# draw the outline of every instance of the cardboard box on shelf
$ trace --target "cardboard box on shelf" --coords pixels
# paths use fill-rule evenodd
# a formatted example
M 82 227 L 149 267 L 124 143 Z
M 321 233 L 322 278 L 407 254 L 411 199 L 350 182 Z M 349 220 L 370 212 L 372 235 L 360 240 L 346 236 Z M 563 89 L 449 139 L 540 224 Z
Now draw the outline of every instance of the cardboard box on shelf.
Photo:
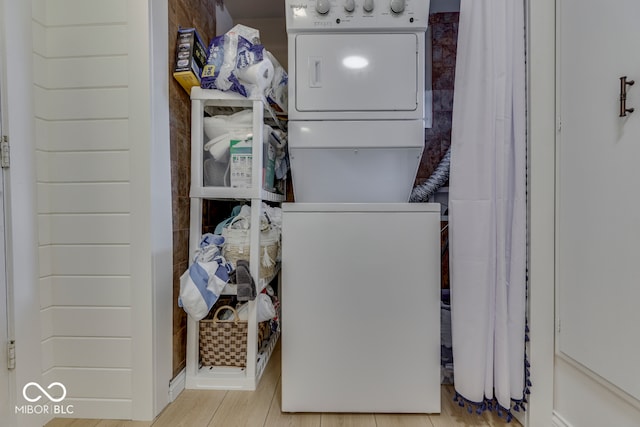
M 176 61 L 173 76 L 179 82 L 186 92 L 190 94 L 191 88 L 195 86 L 200 86 L 202 69 L 206 62 L 207 53 L 206 48 L 195 28 L 179 28 L 177 33 L 176 50 Z
M 248 137 L 244 139 L 230 139 L 230 179 L 231 187 L 242 188 L 248 188 L 251 186 L 252 174 L 252 137 Z
M 252 147 L 253 139 L 251 135 L 244 138 L 232 138 L 230 141 L 230 181 L 231 187 L 242 188 L 247 188 L 251 187 L 252 177 L 252 162 L 253 158 L 252 151 Z M 274 191 L 274 179 L 275 149 L 267 136 L 263 145 L 263 166 L 262 170 L 263 178 L 263 189 L 270 191 Z

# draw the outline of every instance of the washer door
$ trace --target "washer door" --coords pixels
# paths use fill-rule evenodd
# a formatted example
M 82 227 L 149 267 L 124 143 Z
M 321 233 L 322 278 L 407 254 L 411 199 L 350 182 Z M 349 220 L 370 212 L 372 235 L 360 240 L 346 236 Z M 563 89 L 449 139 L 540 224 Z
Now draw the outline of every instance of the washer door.
M 302 34 L 295 37 L 295 67 L 296 83 L 295 104 L 298 111 L 340 112 L 359 111 L 415 111 L 418 107 L 419 90 L 418 85 L 418 60 L 419 42 L 416 34 Z

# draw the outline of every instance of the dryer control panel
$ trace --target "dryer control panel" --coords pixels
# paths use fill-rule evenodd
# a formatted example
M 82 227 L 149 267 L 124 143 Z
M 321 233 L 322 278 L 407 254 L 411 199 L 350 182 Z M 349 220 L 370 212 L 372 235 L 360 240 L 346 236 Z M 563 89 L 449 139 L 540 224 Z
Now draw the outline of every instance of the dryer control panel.
M 345 32 L 354 31 L 400 31 L 404 30 L 413 31 L 427 30 L 430 0 L 285 0 L 287 33 L 317 31 Z

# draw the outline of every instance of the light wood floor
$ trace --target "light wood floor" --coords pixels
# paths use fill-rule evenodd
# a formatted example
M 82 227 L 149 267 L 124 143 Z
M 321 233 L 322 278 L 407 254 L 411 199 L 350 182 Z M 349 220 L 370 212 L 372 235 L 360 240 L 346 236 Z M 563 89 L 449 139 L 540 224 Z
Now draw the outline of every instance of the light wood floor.
M 48 423 L 46 427 L 284 427 L 461 427 L 504 426 L 521 427 L 515 420 L 508 424 L 494 413 L 486 412 L 479 416 L 470 414 L 453 401 L 453 388 L 449 386 L 442 386 L 442 413 L 437 415 L 403 414 L 318 414 L 298 413 L 294 414 L 282 413 L 280 409 L 280 347 L 278 344 L 257 389 L 253 391 L 215 391 L 185 390 L 152 422 L 142 422 L 107 420 L 65 419 L 55 419 Z

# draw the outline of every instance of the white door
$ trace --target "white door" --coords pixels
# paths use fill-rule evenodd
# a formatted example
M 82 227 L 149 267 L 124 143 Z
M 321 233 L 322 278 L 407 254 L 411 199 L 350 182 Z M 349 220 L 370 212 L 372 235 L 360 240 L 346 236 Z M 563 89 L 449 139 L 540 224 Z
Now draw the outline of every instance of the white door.
M 6 347 L 9 337 L 8 329 L 7 292 L 7 280 L 5 256 L 5 226 L 4 203 L 5 194 L 4 187 L 4 173 L 0 169 L 0 419 L 5 420 L 10 420 L 9 407 L 9 397 L 10 389 Z M 2 93 L 0 90 L 0 138 L 4 135 L 3 120 L 3 112 Z M 2 80 L 2 74 L 0 70 L 0 83 Z M 2 18 L 0 16 L 0 23 Z
M 640 309 L 640 281 L 637 269 L 640 265 L 640 109 L 640 4 L 637 0 L 595 1 L 560 0 L 559 100 L 560 124 L 557 179 L 557 297 L 558 333 L 557 350 L 559 355 L 579 367 L 606 386 L 640 401 Z M 619 118 L 621 80 L 623 76 L 635 81 L 634 86 L 624 85 L 628 90 L 626 106 L 636 111 Z
M 6 420 L 10 419 L 9 408 L 9 397 L 10 389 L 6 345 L 8 344 L 9 335 L 8 330 L 7 289 L 7 280 L 5 256 L 5 242 L 4 199 L 5 195 L 3 174 L 0 171 L 0 355 L 0 419 Z M 2 127 L 0 123 L 0 132 Z

